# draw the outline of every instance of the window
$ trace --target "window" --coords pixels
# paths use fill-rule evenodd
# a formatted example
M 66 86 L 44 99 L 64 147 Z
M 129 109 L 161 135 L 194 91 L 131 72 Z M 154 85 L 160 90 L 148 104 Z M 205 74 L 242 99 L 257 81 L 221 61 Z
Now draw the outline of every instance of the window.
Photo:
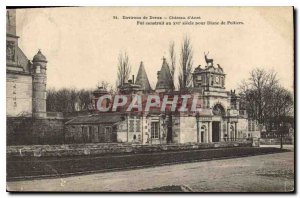
M 255 131 L 255 121 L 252 121 L 252 130 Z
M 251 126 L 251 122 L 252 121 L 248 120 L 248 131 L 252 131 L 251 127 L 252 125 Z
M 141 132 L 141 124 L 140 117 L 138 116 L 130 116 L 129 121 L 129 132 Z
M 206 127 L 205 126 L 201 126 L 201 132 L 205 132 L 206 131 Z
M 230 137 L 233 138 L 234 134 L 234 128 L 232 124 L 230 127 Z
M 134 132 L 134 120 L 129 120 L 129 132 Z
M 159 123 L 157 122 L 152 122 L 151 125 L 151 138 L 156 139 L 160 138 L 159 137 Z
M 201 126 L 200 140 L 201 143 L 205 142 L 204 141 L 205 134 L 206 130 L 206 127 L 205 126 Z
M 36 66 L 36 72 L 37 74 L 41 73 L 40 68 L 40 66 Z
M 105 127 L 105 133 L 110 133 L 111 131 L 111 127 Z
M 134 120 L 136 121 L 136 132 L 140 132 L 140 120 L 138 119 Z

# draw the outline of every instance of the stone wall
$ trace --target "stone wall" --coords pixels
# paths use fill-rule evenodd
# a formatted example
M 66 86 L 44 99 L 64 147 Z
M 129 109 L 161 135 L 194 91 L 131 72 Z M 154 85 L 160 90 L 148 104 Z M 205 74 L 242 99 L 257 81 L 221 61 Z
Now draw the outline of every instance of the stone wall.
M 117 140 L 117 131 L 116 126 L 105 124 L 81 124 L 76 125 L 65 125 L 65 143 L 71 143 L 69 144 L 76 143 L 105 143 L 116 142 Z M 110 129 L 106 130 L 105 129 L 106 127 Z
M 24 117 L 18 117 L 16 118 L 12 117 L 7 117 L 6 132 L 7 141 L 7 145 L 17 145 L 28 144 L 32 144 L 32 136 L 33 138 L 32 129 L 33 122 L 32 118 Z
M 134 153 L 146 153 L 168 151 L 193 150 L 216 148 L 242 147 L 252 147 L 252 141 L 246 141 L 242 142 L 231 142 L 196 144 L 174 144 L 152 145 L 135 145 L 115 143 L 98 143 L 82 144 L 48 145 L 14 146 L 7 147 L 7 157 L 16 157 L 33 156 L 37 157 L 52 156 L 65 156 L 88 155 L 103 155 Z
M 180 118 L 180 142 L 182 143 L 197 142 L 197 125 L 196 118 L 194 117 L 187 117 L 183 116 L 181 117 Z
M 7 145 L 19 145 L 42 144 L 57 144 L 64 143 L 64 119 L 35 119 L 27 117 L 7 117 Z
M 51 144 L 64 143 L 64 136 L 65 138 L 64 129 L 64 120 L 60 119 L 34 119 L 33 124 L 33 133 L 35 140 L 34 142 L 37 142 L 34 144 Z

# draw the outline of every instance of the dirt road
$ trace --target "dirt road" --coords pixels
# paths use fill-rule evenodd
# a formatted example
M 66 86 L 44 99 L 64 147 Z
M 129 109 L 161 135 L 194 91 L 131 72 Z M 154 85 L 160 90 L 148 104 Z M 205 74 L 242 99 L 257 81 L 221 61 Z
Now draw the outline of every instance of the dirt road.
M 124 171 L 103 173 L 89 175 L 75 176 L 65 178 L 25 181 L 7 182 L 7 189 L 10 191 L 135 191 L 157 187 L 173 185 L 185 185 L 194 191 L 209 192 L 222 192 L 227 191 L 234 192 L 238 191 L 241 192 L 292 191 L 294 188 L 294 152 L 280 153 L 256 156 L 213 161 L 190 163 L 158 167 Z

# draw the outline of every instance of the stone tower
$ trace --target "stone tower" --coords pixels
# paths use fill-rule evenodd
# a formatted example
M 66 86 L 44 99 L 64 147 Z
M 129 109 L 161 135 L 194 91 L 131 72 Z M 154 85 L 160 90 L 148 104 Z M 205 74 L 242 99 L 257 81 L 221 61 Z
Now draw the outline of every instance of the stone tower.
M 33 117 L 36 118 L 46 118 L 46 88 L 47 76 L 46 74 L 47 60 L 40 50 L 39 50 L 37 54 L 34 57 L 32 63 L 33 63 L 32 68 L 33 82 L 32 103 Z
M 16 10 L 14 9 L 8 9 L 6 12 L 6 30 L 7 34 L 14 35 L 16 35 Z

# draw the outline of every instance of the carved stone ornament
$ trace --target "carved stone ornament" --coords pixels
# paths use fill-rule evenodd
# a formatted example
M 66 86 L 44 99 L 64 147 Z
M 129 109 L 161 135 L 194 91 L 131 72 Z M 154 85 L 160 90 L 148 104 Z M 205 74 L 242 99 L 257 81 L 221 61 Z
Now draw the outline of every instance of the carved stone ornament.
M 8 61 L 15 61 L 15 42 L 11 41 L 7 41 L 6 50 L 6 56 Z

